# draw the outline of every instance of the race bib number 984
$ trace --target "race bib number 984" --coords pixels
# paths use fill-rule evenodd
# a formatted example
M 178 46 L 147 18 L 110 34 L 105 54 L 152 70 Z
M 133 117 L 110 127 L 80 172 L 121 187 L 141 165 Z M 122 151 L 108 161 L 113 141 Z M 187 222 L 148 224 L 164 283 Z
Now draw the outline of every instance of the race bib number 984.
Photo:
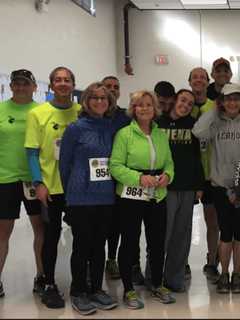
M 91 158 L 90 160 L 89 158 L 90 176 L 90 181 L 99 181 L 112 180 L 109 170 L 108 165 L 109 158 Z

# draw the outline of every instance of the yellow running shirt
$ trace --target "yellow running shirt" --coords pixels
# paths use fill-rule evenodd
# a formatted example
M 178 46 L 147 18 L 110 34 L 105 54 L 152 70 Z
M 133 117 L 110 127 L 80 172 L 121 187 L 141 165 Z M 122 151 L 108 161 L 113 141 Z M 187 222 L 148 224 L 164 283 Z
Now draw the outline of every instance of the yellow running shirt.
M 60 109 L 53 106 L 48 102 L 46 102 L 33 109 L 28 115 L 25 142 L 25 148 L 34 148 L 39 149 L 39 160 L 43 182 L 48 189 L 50 194 L 62 194 L 63 190 L 60 178 L 59 169 L 59 151 L 60 141 L 66 128 L 69 124 L 77 119 L 81 107 L 78 103 L 73 103 L 72 107 L 67 109 Z

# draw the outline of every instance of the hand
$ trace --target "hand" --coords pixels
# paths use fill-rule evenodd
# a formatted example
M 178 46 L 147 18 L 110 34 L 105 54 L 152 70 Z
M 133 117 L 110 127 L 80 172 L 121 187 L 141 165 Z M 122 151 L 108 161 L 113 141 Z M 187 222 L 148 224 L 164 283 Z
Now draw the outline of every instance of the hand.
M 229 195 L 228 196 L 230 203 L 234 205 L 235 203 L 236 205 L 237 199 L 236 195 L 237 194 L 233 193 Z
M 165 187 L 169 184 L 170 179 L 168 175 L 166 173 L 162 173 L 159 177 L 158 182 L 158 187 L 164 188 Z
M 141 175 L 140 180 L 140 185 L 143 187 L 156 187 L 158 186 L 158 182 L 155 177 L 156 176 L 146 175 Z
M 37 199 L 41 201 L 44 205 L 44 206 L 48 207 L 47 201 L 52 201 L 51 196 L 50 198 L 49 192 L 47 188 L 44 184 L 39 184 L 36 188 L 36 195 Z
M 200 191 L 200 190 L 196 192 L 195 199 L 197 200 L 201 200 L 203 196 L 203 191 Z

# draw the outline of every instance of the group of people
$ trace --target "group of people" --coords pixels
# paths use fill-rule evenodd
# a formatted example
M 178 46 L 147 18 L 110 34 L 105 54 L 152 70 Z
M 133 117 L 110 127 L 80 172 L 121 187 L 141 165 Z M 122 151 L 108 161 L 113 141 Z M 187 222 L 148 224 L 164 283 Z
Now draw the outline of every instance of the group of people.
M 39 105 L 33 101 L 33 94 L 36 89 L 36 79 L 30 71 L 22 69 L 11 72 L 12 98 L 0 104 L 0 192 L 2 207 L 0 211 L 0 298 L 5 295 L 1 278 L 8 251 L 9 241 L 14 225 L 15 219 L 19 218 L 21 202 L 23 202 L 34 231 L 34 249 L 37 269 L 33 289 L 41 298 L 41 302 L 49 308 L 64 308 L 65 300 L 55 281 L 55 269 L 57 258 L 57 249 L 63 221 L 68 224 L 72 231 L 71 275 L 70 296 L 73 309 L 83 315 L 95 313 L 97 309 L 108 310 L 117 307 L 118 302 L 103 289 L 104 272 L 112 279 L 121 278 L 123 285 L 123 301 L 129 309 L 141 309 L 145 305 L 135 289 L 136 284 L 145 284 L 154 299 L 166 304 L 177 301 L 171 292 L 186 292 L 186 279 L 192 276 L 188 259 L 191 242 L 193 209 L 195 204 L 202 200 L 207 230 L 207 241 L 208 245 L 207 262 L 203 269 L 208 279 L 217 284 L 217 293 L 240 293 L 240 201 L 239 197 L 240 123 L 240 85 L 230 82 L 232 74 L 230 62 L 222 57 L 213 62 L 211 77 L 215 80 L 211 85 L 207 71 L 200 67 L 191 70 L 188 81 L 191 89 L 181 89 L 176 93 L 171 83 L 163 80 L 156 84 L 153 91 L 139 90 L 131 94 L 128 110 L 120 108 L 117 104 L 120 94 L 120 82 L 115 76 L 107 76 L 99 82 L 92 83 L 83 91 L 80 104 L 71 101 L 75 83 L 75 77 L 72 71 L 65 67 L 59 66 L 49 74 L 50 87 L 54 95 L 52 100 Z M 146 269 L 144 278 L 140 264 L 140 240 L 142 225 L 144 222 L 146 241 Z M 229 271 L 231 256 L 233 256 L 233 272 L 230 280 Z M 106 242 L 108 255 L 106 260 L 105 253 Z M 218 269 L 219 261 L 221 265 L 221 274 Z

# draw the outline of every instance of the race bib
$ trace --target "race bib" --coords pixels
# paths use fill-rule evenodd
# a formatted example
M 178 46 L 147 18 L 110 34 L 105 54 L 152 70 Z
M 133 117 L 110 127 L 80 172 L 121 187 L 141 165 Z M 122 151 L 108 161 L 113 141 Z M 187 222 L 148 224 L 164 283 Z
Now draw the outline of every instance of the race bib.
M 54 156 L 55 160 L 59 160 L 60 154 L 61 138 L 58 138 L 54 140 Z
M 123 189 L 121 196 L 121 198 L 126 198 L 130 199 L 139 200 L 147 201 L 149 200 L 149 196 L 147 192 L 146 193 L 146 188 L 138 187 L 124 186 Z
M 99 181 L 112 180 L 109 170 L 108 165 L 109 158 L 91 158 L 90 160 L 89 158 L 90 176 L 90 181 Z
M 208 140 L 206 139 L 201 138 L 200 141 L 200 149 L 202 152 L 206 152 L 208 144 Z
M 27 200 L 34 200 L 38 199 L 36 197 L 36 193 L 35 188 L 31 182 L 23 182 L 23 189 L 24 195 Z

